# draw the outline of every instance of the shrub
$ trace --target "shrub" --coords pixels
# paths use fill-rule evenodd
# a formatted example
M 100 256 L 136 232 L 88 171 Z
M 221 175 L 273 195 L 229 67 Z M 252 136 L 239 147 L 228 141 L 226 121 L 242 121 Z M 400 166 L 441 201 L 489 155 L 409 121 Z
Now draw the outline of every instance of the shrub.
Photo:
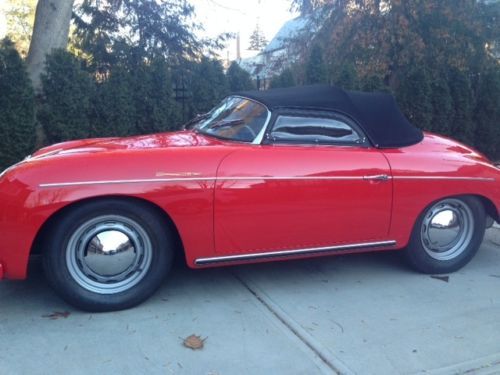
M 34 95 L 30 79 L 28 75 L 23 61 L 14 47 L 13 43 L 9 39 L 5 39 L 0 42 L 0 170 L 20 160 L 32 151 L 34 147 L 35 138 Z
M 229 88 L 231 92 L 236 92 L 240 91 L 251 90 L 255 88 L 251 78 L 250 74 L 239 66 L 236 62 L 232 62 L 226 74 L 228 80 Z
M 292 69 L 287 68 L 282 71 L 279 75 L 273 77 L 271 81 L 270 86 L 272 88 L 281 88 L 292 87 L 296 85 L 296 82 L 293 74 L 291 70 Z
M 81 62 L 68 52 L 61 50 L 56 50 L 46 58 L 46 69 L 41 78 L 42 84 L 42 94 L 37 115 L 39 121 L 42 125 L 45 133 L 46 139 L 50 144 L 67 140 L 86 138 L 99 133 L 99 129 L 95 128 L 90 119 L 92 111 L 92 98 L 95 92 L 95 85 L 90 75 L 81 68 Z

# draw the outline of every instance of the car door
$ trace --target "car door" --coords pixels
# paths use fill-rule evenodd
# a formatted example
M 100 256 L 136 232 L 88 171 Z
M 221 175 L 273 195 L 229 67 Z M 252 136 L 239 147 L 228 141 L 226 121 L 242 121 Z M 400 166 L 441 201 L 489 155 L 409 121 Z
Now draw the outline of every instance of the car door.
M 307 111 L 282 111 L 274 116 L 264 144 L 243 146 L 225 158 L 218 168 L 214 205 L 215 243 L 216 252 L 222 255 L 231 255 L 329 247 L 387 240 L 391 217 L 392 183 L 389 164 L 383 154 L 369 145 L 360 128 L 348 118 L 339 114 Z

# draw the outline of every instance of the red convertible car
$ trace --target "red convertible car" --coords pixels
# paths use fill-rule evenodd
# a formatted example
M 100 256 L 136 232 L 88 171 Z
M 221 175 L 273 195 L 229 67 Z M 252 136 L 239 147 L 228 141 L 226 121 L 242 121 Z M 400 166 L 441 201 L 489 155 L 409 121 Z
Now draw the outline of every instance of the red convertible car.
M 0 174 L 0 279 L 25 279 L 30 254 L 41 254 L 48 281 L 62 298 L 79 308 L 92 311 L 107 311 L 131 307 L 146 299 L 159 287 L 170 268 L 175 252 L 182 253 L 190 267 L 197 268 L 360 252 L 402 249 L 415 269 L 427 273 L 449 273 L 467 264 L 480 247 L 488 223 L 499 219 L 500 197 L 500 170 L 479 153 L 450 139 L 420 131 L 402 115 L 391 95 L 376 93 L 348 92 L 329 86 L 306 87 L 241 93 L 227 97 L 212 111 L 193 120 L 191 130 L 127 138 L 92 139 L 62 143 L 41 150 Z

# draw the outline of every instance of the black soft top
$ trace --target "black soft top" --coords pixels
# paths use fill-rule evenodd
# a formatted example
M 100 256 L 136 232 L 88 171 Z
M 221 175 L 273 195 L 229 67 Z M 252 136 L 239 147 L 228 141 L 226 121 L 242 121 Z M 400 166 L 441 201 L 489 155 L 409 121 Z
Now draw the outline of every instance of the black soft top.
M 267 106 L 271 111 L 284 108 L 326 110 L 334 110 L 350 117 L 360 125 L 372 143 L 378 148 L 390 148 L 408 146 L 419 142 L 424 138 L 421 130 L 412 125 L 400 111 L 395 100 L 392 95 L 384 93 L 369 93 L 343 90 L 332 86 L 324 85 L 315 85 L 278 89 L 273 89 L 265 91 L 248 91 L 235 94 L 255 100 Z

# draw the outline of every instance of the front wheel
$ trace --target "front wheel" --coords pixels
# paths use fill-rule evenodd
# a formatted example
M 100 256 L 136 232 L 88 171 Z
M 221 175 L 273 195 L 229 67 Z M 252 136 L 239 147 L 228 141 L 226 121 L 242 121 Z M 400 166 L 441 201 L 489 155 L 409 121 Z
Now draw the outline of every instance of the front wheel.
M 463 267 L 471 260 L 478 250 L 482 242 L 486 226 L 486 215 L 483 205 L 477 198 L 469 196 L 461 196 L 441 200 L 433 204 L 422 213 L 415 224 L 408 247 L 405 251 L 409 263 L 420 272 L 432 274 L 440 274 L 453 272 Z
M 69 303 L 81 309 L 89 311 L 110 311 L 128 308 L 138 304 L 150 296 L 161 284 L 171 265 L 173 254 L 172 242 L 166 223 L 154 210 L 140 202 L 133 202 L 112 200 L 90 202 L 72 209 L 55 224 L 44 257 L 45 274 L 50 283 L 59 295 Z

